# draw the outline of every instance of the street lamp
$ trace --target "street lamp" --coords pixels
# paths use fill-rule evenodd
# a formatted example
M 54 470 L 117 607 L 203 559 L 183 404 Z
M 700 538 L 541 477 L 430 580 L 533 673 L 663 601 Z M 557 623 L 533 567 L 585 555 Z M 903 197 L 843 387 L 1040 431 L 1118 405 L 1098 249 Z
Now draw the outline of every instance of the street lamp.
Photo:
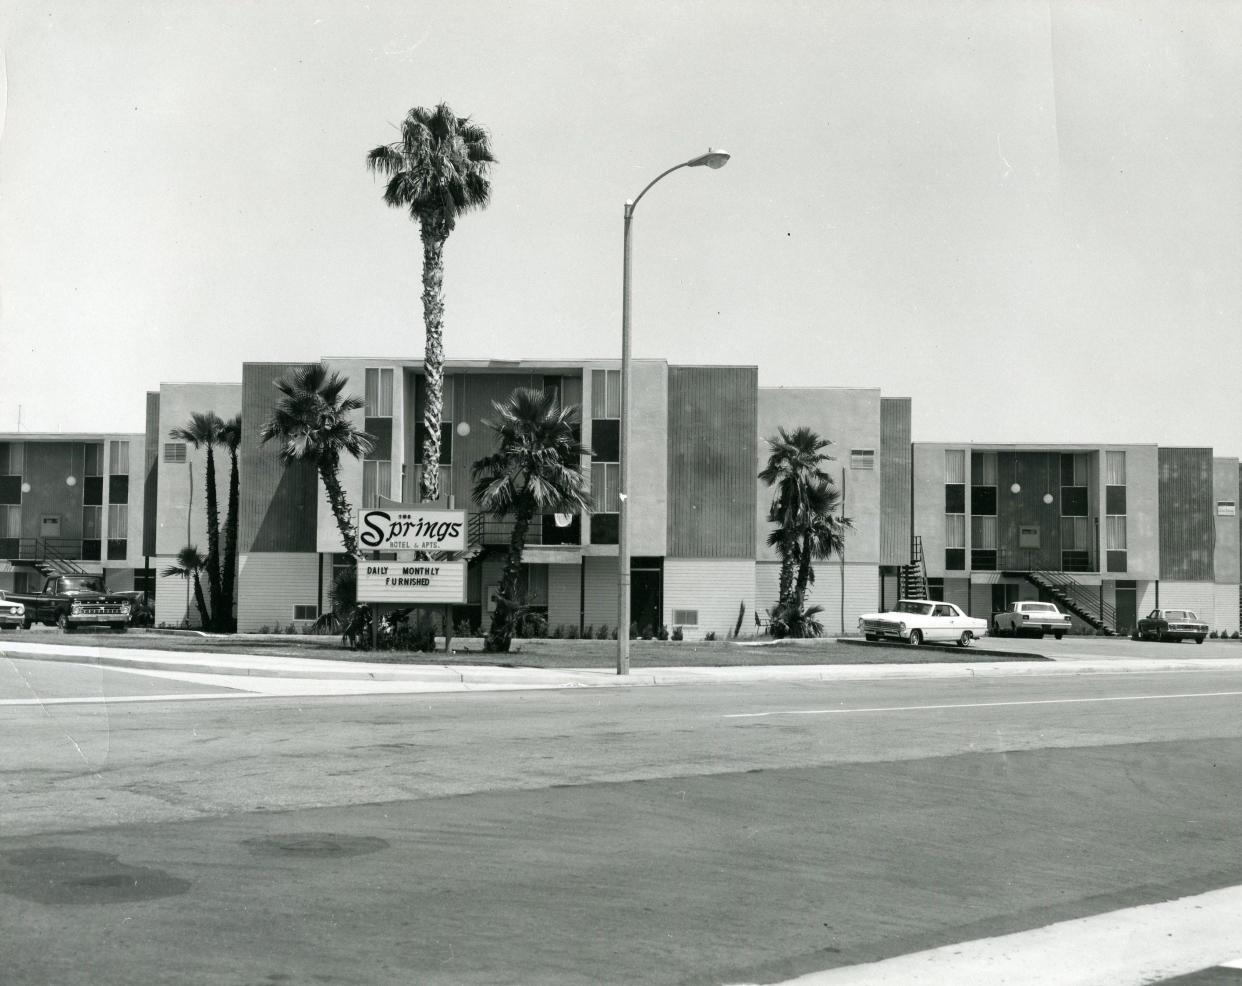
M 618 675 L 628 675 L 629 669 L 630 585 L 631 581 L 628 522 L 629 463 L 629 407 L 631 363 L 630 322 L 631 296 L 631 225 L 633 215 L 639 201 L 655 184 L 672 172 L 682 168 L 706 166 L 714 170 L 722 168 L 731 157 L 725 150 L 710 150 L 706 153 L 667 169 L 646 185 L 637 197 L 624 203 L 624 216 L 621 401 L 618 556 L 619 578 L 619 611 L 617 669 Z

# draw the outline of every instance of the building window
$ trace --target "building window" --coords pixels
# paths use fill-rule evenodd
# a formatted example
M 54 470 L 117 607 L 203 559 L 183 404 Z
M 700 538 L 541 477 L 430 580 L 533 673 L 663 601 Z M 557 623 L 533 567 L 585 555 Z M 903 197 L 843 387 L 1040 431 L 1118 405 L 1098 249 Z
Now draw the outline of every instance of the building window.
M 123 503 L 115 503 L 108 506 L 108 537 L 107 556 L 109 560 L 124 560 L 127 556 L 128 522 L 128 506 Z
M 128 475 L 130 471 L 129 464 L 130 441 L 113 440 L 109 442 L 109 471 L 111 475 Z
M 21 507 L 14 505 L 0 505 L 0 558 L 15 558 L 19 553 L 19 545 L 21 534 Z
M 592 370 L 592 418 L 621 418 L 621 382 L 619 370 L 598 370 Z
M 945 450 L 945 513 L 950 514 L 958 514 L 965 513 L 965 501 L 966 455 L 965 450 Z
M 1061 516 L 1061 543 L 1062 571 L 1071 572 L 1082 572 L 1091 571 L 1090 521 L 1086 516 Z
M 850 468 L 858 470 L 874 470 L 875 466 L 875 449 L 851 449 L 850 454 Z
M 82 510 L 82 549 L 81 558 L 88 560 L 101 560 L 102 542 L 102 505 L 83 505 Z
M 693 627 L 698 626 L 698 610 L 694 609 L 673 609 L 672 614 L 672 621 L 674 626 Z
M 1236 501 L 1228 500 L 1217 501 L 1216 507 L 1218 516 L 1236 516 Z
M 620 473 L 620 370 L 592 370 L 592 448 L 591 483 L 593 514 L 590 524 L 591 542 L 601 544 L 618 544 L 620 502 L 619 495 Z
M 389 368 L 366 368 L 364 376 L 364 413 L 366 417 L 393 417 L 393 370 Z
M 391 461 L 365 460 L 363 464 L 363 489 L 362 504 L 364 509 L 376 508 L 380 506 L 380 497 L 391 499 Z
M 995 571 L 997 566 L 997 518 L 993 516 L 971 516 L 971 569 L 986 571 Z
M 318 606 L 307 604 L 295 604 L 293 608 L 293 621 L 315 621 L 318 617 Z
M 185 443 L 172 442 L 164 444 L 164 462 L 171 464 L 184 464 L 187 460 L 186 456 L 187 446 Z
M 1061 486 L 1061 516 L 1066 517 L 1087 517 L 1089 513 L 1089 498 L 1088 494 L 1090 458 L 1088 453 L 1068 453 L 1060 455 Z
M 103 443 L 88 443 L 83 445 L 84 463 L 83 476 L 103 476 Z
M 1125 516 L 1106 516 L 1106 547 L 1107 571 L 1112 572 L 1127 572 L 1127 525 Z
M 961 514 L 946 514 L 945 541 L 946 548 L 945 561 L 945 570 L 960 571 L 965 570 L 965 516 Z
M 21 476 L 24 471 L 24 445 L 20 443 L 0 442 L 0 476 Z

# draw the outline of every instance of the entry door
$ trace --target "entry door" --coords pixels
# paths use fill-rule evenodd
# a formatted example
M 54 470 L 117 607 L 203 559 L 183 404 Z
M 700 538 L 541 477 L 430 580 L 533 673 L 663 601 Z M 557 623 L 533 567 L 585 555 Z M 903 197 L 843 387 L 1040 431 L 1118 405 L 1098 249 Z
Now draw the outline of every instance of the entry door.
M 646 567 L 640 568 L 631 566 L 631 620 L 637 627 L 640 634 L 649 628 L 653 634 L 659 631 L 662 621 L 662 567 Z
M 992 584 L 992 613 L 1001 612 L 1007 610 L 1011 604 L 1017 601 L 1019 597 L 1019 586 L 1015 584 L 996 583 Z
M 1115 592 L 1116 628 L 1119 634 L 1125 634 L 1133 630 L 1137 625 L 1137 593 L 1135 588 L 1118 586 Z

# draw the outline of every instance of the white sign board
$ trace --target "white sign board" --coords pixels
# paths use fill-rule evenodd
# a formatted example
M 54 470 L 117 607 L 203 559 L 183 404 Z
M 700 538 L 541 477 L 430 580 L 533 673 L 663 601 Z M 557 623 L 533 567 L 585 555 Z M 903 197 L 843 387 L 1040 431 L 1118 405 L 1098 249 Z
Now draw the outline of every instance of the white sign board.
M 467 550 L 466 511 L 430 508 L 419 505 L 401 506 L 362 510 L 359 517 L 359 538 L 362 548 L 368 551 L 422 551 L 459 552 Z
M 357 563 L 357 598 L 359 602 L 388 603 L 426 603 L 461 604 L 466 602 L 466 561 L 404 562 L 386 561 L 364 562 Z

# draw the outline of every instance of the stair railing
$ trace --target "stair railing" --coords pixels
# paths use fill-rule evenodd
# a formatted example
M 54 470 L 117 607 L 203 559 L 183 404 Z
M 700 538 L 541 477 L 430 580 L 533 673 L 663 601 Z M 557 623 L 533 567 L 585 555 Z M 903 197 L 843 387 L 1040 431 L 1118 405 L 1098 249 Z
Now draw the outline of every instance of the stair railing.
M 1097 594 L 1091 592 L 1088 587 L 1062 572 L 1046 571 L 1028 572 L 1028 577 L 1038 585 L 1042 579 L 1045 588 L 1055 588 L 1061 591 L 1065 597 L 1067 605 L 1072 606 L 1080 617 L 1093 624 L 1097 624 L 1117 632 L 1117 616 L 1115 607 L 1101 600 Z

